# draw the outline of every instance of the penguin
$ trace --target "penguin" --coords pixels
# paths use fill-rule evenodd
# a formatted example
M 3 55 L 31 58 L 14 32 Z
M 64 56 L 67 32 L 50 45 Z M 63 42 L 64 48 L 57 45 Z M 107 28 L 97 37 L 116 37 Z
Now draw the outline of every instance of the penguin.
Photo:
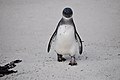
M 49 41 L 47 50 L 48 54 L 51 48 L 52 43 L 55 39 L 55 44 L 54 49 L 57 54 L 57 58 L 58 62 L 62 62 L 66 60 L 63 56 L 64 55 L 69 55 L 71 58 L 69 65 L 73 66 L 76 65 L 77 65 L 77 63 L 75 59 L 75 54 L 78 53 L 81 55 L 83 51 L 83 48 L 82 41 L 76 29 L 73 19 L 72 14 L 73 16 L 73 12 L 71 8 L 67 7 L 63 9 L 62 13 L 62 17 L 57 26 Z

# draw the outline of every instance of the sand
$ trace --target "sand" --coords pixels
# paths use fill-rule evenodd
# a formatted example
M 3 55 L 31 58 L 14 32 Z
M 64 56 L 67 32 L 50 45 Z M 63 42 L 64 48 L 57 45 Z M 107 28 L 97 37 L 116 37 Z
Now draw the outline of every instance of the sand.
M 0 0 L 0 65 L 3 65 L 12 61 L 16 59 L 21 59 L 22 61 L 21 63 L 17 64 L 17 65 L 14 69 L 14 70 L 18 70 L 18 72 L 13 74 L 7 75 L 3 76 L 5 77 L 0 77 L 0 80 L 120 80 L 120 0 L 42 0 Z M 70 60 L 70 56 L 65 56 L 66 59 L 67 57 L 67 61 L 62 63 L 58 62 L 57 63 L 57 58 L 56 54 L 53 49 L 54 45 L 54 43 L 52 47 L 50 53 L 47 53 L 47 46 L 49 39 L 56 27 L 58 22 L 60 19 L 62 15 L 61 14 L 62 10 L 66 7 L 70 7 L 72 8 L 74 12 L 74 17 L 73 15 L 74 20 L 77 30 L 81 37 L 84 42 L 83 44 L 84 48 L 83 53 L 82 55 L 77 54 L 76 57 L 78 65 L 76 66 L 72 66 L 68 65 Z

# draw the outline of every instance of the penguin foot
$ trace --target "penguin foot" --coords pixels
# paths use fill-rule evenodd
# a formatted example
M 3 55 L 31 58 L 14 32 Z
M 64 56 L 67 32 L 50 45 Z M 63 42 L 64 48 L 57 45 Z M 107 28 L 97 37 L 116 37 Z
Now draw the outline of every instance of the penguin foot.
M 67 60 L 62 56 L 64 55 L 58 54 L 57 53 L 58 58 L 58 62 L 63 62 Z
M 70 62 L 69 65 L 74 66 L 78 64 L 75 62 Z
M 69 65 L 73 66 L 78 64 L 77 63 L 75 60 L 75 56 L 71 56 L 71 60 L 69 64 Z
M 66 61 L 66 59 L 62 57 L 63 58 L 58 58 L 58 62 L 62 62 Z

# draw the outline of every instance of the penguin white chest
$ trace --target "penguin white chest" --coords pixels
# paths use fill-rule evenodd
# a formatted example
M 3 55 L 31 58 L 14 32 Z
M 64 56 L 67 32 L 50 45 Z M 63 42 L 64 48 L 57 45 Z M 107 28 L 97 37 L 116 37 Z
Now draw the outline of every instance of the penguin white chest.
M 66 41 L 67 40 L 68 41 L 73 40 L 74 34 L 74 27 L 70 25 L 61 25 L 58 29 L 57 36 L 58 40 L 61 40 Z
M 56 49 L 55 49 L 58 53 L 63 54 L 67 54 L 74 53 L 74 49 L 76 48 L 75 45 L 76 40 L 75 42 L 75 40 L 74 27 L 70 25 L 63 25 L 59 26 L 57 33 L 56 42 Z

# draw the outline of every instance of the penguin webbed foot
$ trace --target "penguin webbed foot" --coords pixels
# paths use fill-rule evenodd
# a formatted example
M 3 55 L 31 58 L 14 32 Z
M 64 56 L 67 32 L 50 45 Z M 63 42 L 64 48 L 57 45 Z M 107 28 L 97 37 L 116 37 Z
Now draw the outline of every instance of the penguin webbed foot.
M 60 59 L 58 59 L 58 62 L 63 62 L 67 60 L 64 58 Z
M 69 65 L 74 66 L 78 64 L 75 62 L 74 63 L 70 61 Z
M 74 56 L 71 56 L 71 60 L 69 64 L 69 65 L 73 66 L 77 65 L 77 61 L 76 63 L 75 58 Z
M 64 55 L 58 54 L 57 53 L 58 58 L 58 62 L 63 62 L 67 60 L 62 56 Z

